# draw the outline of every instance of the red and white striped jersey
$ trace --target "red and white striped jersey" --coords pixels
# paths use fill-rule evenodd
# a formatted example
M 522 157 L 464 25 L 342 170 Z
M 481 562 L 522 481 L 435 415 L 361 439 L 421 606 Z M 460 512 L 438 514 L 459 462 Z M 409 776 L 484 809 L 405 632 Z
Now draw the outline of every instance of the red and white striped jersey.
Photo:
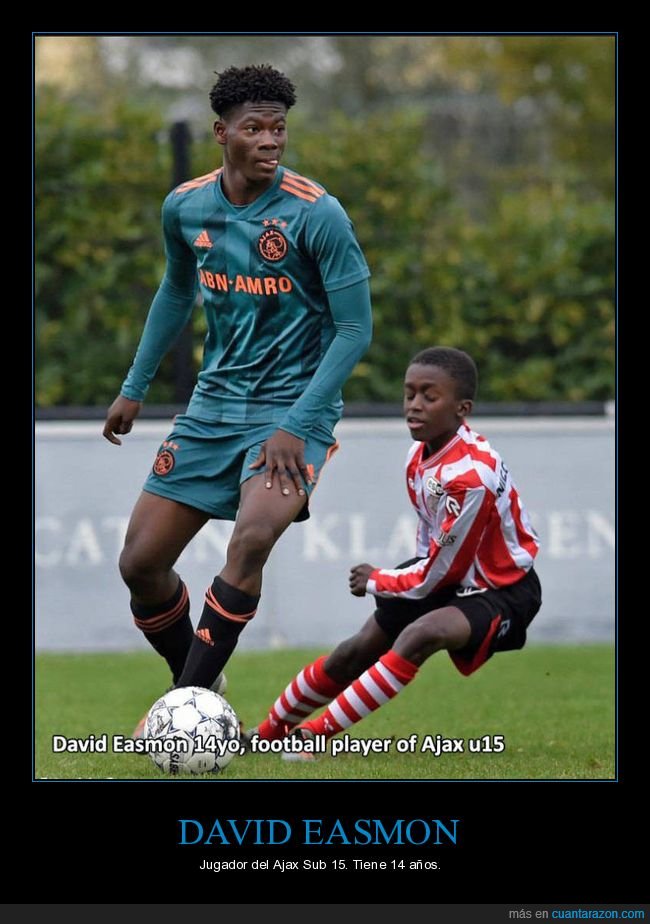
M 367 592 L 378 596 L 420 599 L 441 588 L 455 585 L 476 590 L 506 586 L 521 579 L 531 567 L 539 548 L 539 542 L 506 467 L 500 456 L 483 437 L 463 423 L 453 438 L 435 454 L 423 459 L 426 444 L 418 441 L 409 450 L 406 463 L 406 478 L 409 497 L 418 515 L 416 563 L 403 569 L 375 569 L 367 582 Z

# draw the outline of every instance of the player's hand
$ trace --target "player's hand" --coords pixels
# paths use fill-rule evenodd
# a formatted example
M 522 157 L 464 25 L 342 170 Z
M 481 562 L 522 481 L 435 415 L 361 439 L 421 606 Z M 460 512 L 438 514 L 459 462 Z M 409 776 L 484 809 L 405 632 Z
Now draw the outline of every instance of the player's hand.
M 312 481 L 304 459 L 304 440 L 280 429 L 263 443 L 257 458 L 249 467 L 254 470 L 264 466 L 264 473 L 265 487 L 269 489 L 273 487 L 274 478 L 276 471 L 283 496 L 290 495 L 292 487 L 301 497 L 306 494 L 303 481 L 309 485 Z
M 121 445 L 121 440 L 113 434 L 128 434 L 131 430 L 135 419 L 139 413 L 142 406 L 142 402 L 129 399 L 121 395 L 119 395 L 108 410 L 106 420 L 103 431 L 103 436 L 110 442 L 116 445 Z
M 365 596 L 366 592 L 367 583 L 371 573 L 376 570 L 375 566 L 364 563 L 353 567 L 350 572 L 349 583 L 350 591 L 353 595 L 361 597 Z

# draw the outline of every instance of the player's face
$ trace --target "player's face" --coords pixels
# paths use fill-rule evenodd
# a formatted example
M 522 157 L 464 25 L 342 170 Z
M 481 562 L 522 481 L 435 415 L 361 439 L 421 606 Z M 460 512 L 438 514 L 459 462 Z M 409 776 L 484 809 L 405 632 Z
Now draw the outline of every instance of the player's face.
M 215 135 L 218 142 L 224 146 L 224 162 L 250 184 L 271 184 L 274 178 L 287 142 L 286 108 L 283 104 L 275 102 L 247 102 L 230 112 L 227 119 L 215 123 Z
M 455 434 L 462 420 L 471 408 L 472 401 L 457 398 L 457 382 L 443 369 L 434 365 L 420 364 L 413 364 L 407 368 L 404 386 L 404 409 L 407 425 L 414 440 L 425 442 L 432 451 L 436 451 L 447 443 Z

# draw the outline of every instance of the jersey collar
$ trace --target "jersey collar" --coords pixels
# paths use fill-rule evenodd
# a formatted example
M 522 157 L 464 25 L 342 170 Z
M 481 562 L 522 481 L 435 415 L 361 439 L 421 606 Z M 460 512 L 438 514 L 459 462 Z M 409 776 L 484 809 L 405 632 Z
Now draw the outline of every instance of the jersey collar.
M 254 200 L 246 205 L 238 206 L 231 203 L 225 195 L 222 188 L 222 183 L 223 173 L 221 173 L 214 184 L 215 194 L 215 198 L 219 206 L 234 215 L 242 215 L 246 214 L 250 211 L 256 210 L 272 198 L 282 180 L 284 169 L 282 166 L 278 166 L 274 180 L 270 187 Z
M 454 445 L 463 438 L 463 435 L 468 428 L 464 421 L 459 427 L 454 436 L 442 447 L 434 454 L 423 460 L 422 456 L 425 446 L 424 442 L 421 443 L 419 451 L 419 466 L 422 470 L 438 463 L 441 459 L 448 451 Z

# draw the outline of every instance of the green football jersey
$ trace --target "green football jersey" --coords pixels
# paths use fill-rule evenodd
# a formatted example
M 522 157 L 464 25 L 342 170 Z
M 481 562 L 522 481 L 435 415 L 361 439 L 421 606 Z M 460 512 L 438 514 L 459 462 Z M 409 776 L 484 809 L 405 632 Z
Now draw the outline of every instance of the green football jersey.
M 338 332 L 327 296 L 367 279 L 370 274 L 350 221 L 342 207 L 322 186 L 280 166 L 272 185 L 251 204 L 235 206 L 224 195 L 220 183 L 221 169 L 180 185 L 168 195 L 163 206 L 163 225 L 167 258 L 169 312 L 193 300 L 198 282 L 207 322 L 203 364 L 187 413 L 202 420 L 247 423 L 281 422 L 293 404 L 304 394 Z M 154 318 L 153 306 L 137 356 L 121 391 L 126 396 L 141 400 L 160 360 L 159 352 L 168 346 L 155 327 L 165 315 L 160 309 Z M 342 406 L 340 388 L 321 409 L 324 419 L 334 424 L 340 416 Z

